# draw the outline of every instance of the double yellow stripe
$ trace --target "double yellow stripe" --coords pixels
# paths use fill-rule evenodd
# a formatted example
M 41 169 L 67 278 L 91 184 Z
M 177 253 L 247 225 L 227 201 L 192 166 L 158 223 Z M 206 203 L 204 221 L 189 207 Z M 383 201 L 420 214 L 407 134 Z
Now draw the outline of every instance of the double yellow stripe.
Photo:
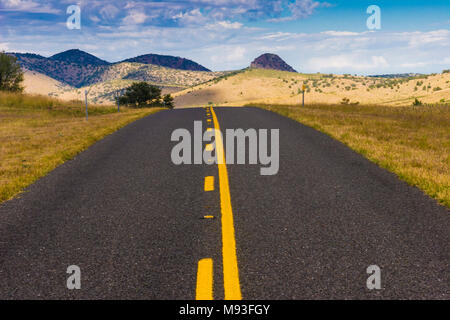
M 222 136 L 218 133 L 215 137 L 216 147 L 216 153 L 218 165 L 220 190 L 221 210 L 222 236 L 223 273 L 224 279 L 225 300 L 241 300 L 242 298 L 240 286 L 238 266 L 236 251 L 236 246 L 234 225 L 229 184 L 227 169 L 226 165 L 224 148 Z M 213 107 L 211 107 L 211 111 L 216 132 L 219 133 L 220 129 L 219 123 Z

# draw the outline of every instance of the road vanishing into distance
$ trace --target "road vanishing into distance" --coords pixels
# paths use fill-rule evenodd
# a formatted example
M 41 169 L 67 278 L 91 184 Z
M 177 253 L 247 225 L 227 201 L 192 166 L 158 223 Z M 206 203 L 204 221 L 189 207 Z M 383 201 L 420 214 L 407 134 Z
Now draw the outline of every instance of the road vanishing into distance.
M 236 299 L 450 299 L 450 212 L 430 198 L 328 136 L 277 114 L 256 108 L 223 108 L 216 107 L 164 111 L 137 121 L 104 139 L 29 187 L 20 197 L 0 205 L 0 299 Z M 202 121 L 203 128 L 228 129 L 279 129 L 279 173 L 271 176 L 261 176 L 260 165 L 203 164 L 199 165 L 174 165 L 171 159 L 172 148 L 176 145 L 170 138 L 175 129 L 194 130 L 194 121 Z M 372 265 L 380 266 L 381 289 L 369 290 L 367 268 Z M 80 268 L 81 289 L 69 290 L 67 268 L 74 265 Z M 217 155 L 223 154 L 225 141 L 217 141 Z

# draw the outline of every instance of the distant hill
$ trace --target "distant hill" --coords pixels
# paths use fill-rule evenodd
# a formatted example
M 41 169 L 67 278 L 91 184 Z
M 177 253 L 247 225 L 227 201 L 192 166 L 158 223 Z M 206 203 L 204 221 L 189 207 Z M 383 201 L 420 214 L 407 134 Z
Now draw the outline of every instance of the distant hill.
M 91 78 L 105 70 L 109 66 L 103 65 L 88 64 L 72 62 L 68 60 L 58 60 L 34 54 L 10 53 L 9 54 L 16 56 L 22 68 L 32 71 L 35 71 L 62 82 L 76 87 L 80 87 L 91 82 Z
M 195 62 L 184 58 L 171 56 L 152 54 L 143 55 L 133 58 L 127 59 L 121 62 L 131 62 L 156 65 L 169 68 L 181 70 L 200 71 L 210 72 L 210 70 Z
M 401 74 L 390 74 L 374 75 L 370 75 L 367 77 L 378 78 L 385 78 L 389 79 L 402 78 L 419 77 L 424 75 L 423 74 L 415 73 L 403 73 Z
M 274 54 L 267 53 L 262 55 L 257 58 L 252 62 L 250 67 L 254 69 L 268 69 L 282 71 L 293 72 L 297 72 L 282 59 L 278 56 L 279 55 Z
M 108 65 L 111 63 L 98 58 L 93 55 L 77 49 L 72 49 L 52 56 L 48 59 L 59 61 L 63 61 L 69 63 L 73 63 L 81 65 L 88 65 L 86 64 L 98 66 L 104 65 Z
M 129 59 L 125 62 L 110 63 L 86 52 L 77 49 L 73 49 L 60 53 L 56 54 L 48 58 L 40 55 L 27 53 L 7 53 L 17 57 L 19 62 L 24 69 L 40 73 L 56 80 L 74 87 L 79 88 L 101 82 L 124 79 L 129 80 L 148 81 L 156 84 L 181 86 L 182 87 L 197 84 L 215 77 L 223 75 L 225 73 L 214 73 L 193 61 L 186 59 L 177 57 L 156 55 L 151 54 Z M 196 74 L 180 73 L 180 71 L 192 72 Z

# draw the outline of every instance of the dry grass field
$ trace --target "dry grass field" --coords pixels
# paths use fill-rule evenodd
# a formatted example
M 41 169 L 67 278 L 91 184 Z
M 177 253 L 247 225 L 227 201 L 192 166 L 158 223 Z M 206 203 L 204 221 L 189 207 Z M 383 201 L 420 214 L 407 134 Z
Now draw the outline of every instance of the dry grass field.
M 394 173 L 401 179 L 414 186 L 419 188 L 442 204 L 450 208 L 450 106 L 413 106 L 396 108 L 385 106 L 311 104 L 304 107 L 298 106 L 264 105 L 259 107 L 276 112 L 319 130 L 342 142 L 372 161 Z
M 25 89 L 25 93 L 32 94 L 43 94 L 47 95 L 48 93 L 61 91 L 68 90 L 72 90 L 72 87 L 38 72 L 33 71 L 25 70 L 24 75 L 24 81 L 23 86 Z
M 72 158 L 77 154 L 86 149 L 92 144 L 129 123 L 153 113 L 162 109 L 131 109 L 123 108 L 119 114 L 115 106 L 89 106 L 89 121 L 85 121 L 84 106 L 81 102 L 65 102 L 41 96 L 32 96 L 0 92 L 0 203 L 13 197 L 27 186 L 45 175 L 59 165 Z
M 295 105 L 301 101 L 301 93 L 300 89 L 304 83 L 306 88 L 306 103 L 317 103 L 338 104 L 342 103 L 355 104 L 376 104 L 394 106 L 402 106 L 411 105 L 417 97 L 422 103 L 433 104 L 441 104 L 450 103 L 450 73 L 428 75 L 406 78 L 389 79 L 344 75 L 314 74 L 302 74 L 271 70 L 250 69 L 235 75 L 219 78 L 208 82 L 176 93 L 176 105 L 180 107 L 193 106 L 200 106 L 211 103 L 229 106 L 240 106 L 250 103 L 277 104 Z

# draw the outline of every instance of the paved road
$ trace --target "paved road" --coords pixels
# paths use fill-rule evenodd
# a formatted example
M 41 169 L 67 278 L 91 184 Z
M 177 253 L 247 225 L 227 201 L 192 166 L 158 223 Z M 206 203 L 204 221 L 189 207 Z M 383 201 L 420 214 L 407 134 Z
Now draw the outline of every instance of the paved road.
M 196 299 L 197 290 L 198 262 L 206 258 L 213 262 L 214 299 L 225 299 L 225 287 L 239 290 L 243 299 L 408 299 L 415 298 L 450 299 L 450 217 L 449 212 L 420 191 L 405 184 L 326 135 L 270 112 L 253 108 L 215 108 L 216 119 L 222 130 L 229 128 L 280 129 L 280 170 L 276 176 L 260 176 L 260 165 L 227 165 L 225 179 L 217 165 L 174 165 L 171 161 L 171 134 L 175 129 L 185 128 L 192 132 L 195 120 L 202 120 L 204 128 L 215 126 L 215 121 L 209 122 L 204 108 L 161 112 L 136 122 L 103 140 L 28 188 L 25 194 L 0 206 L 0 298 L 5 299 L 112 299 Z M 378 265 L 381 269 L 381 290 L 369 291 L 366 287 L 368 265 Z M 67 268 L 70 264 L 81 267 L 81 290 L 67 290 Z M 205 192 L 205 179 L 214 176 L 214 191 Z M 230 212 L 226 211 L 226 194 L 230 195 Z M 233 274 L 234 261 L 238 270 L 237 284 Z M 208 283 L 208 267 L 201 277 Z M 216 219 L 203 219 L 212 215 Z

